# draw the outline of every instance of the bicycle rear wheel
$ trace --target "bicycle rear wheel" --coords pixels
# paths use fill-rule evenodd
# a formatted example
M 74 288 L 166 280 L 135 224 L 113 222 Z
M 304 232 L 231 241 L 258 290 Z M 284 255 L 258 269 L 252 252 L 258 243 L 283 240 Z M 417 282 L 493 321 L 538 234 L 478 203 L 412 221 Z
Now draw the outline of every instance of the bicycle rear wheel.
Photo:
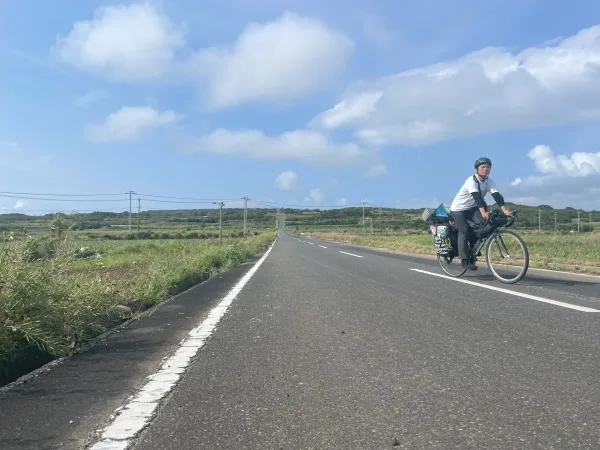
M 487 266 L 497 280 L 503 283 L 512 284 L 516 283 L 524 277 L 528 269 L 529 263 L 529 256 L 527 246 L 521 237 L 513 231 L 507 230 L 501 230 L 490 237 L 486 246 L 486 256 Z
M 454 259 L 443 255 L 437 254 L 437 259 L 440 266 L 444 272 L 448 275 L 452 277 L 459 277 L 463 275 L 468 269 L 462 267 L 460 259 Z

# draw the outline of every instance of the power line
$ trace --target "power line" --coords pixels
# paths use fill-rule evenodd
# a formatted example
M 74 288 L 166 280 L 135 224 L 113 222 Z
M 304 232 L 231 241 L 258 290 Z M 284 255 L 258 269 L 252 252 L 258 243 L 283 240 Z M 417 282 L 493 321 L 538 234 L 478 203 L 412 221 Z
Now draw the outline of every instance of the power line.
M 48 196 L 71 197 L 77 197 L 100 196 L 113 196 L 127 194 L 126 192 L 118 193 L 96 194 L 58 194 L 36 193 L 30 193 L 10 192 L 0 192 L 0 194 L 26 195 L 44 196 Z
M 182 201 L 166 200 L 162 200 L 150 199 L 143 196 L 139 197 L 143 199 L 147 202 L 167 203 L 172 204 L 212 204 L 215 202 L 213 201 Z
M 14 198 L 21 199 L 35 200 L 46 201 L 52 201 L 73 202 L 81 202 L 81 199 L 71 199 L 49 198 L 43 198 L 35 197 L 19 196 L 0 194 L 0 197 Z M 85 202 L 109 202 L 128 201 L 127 197 L 122 199 L 86 199 Z M 122 195 L 124 194 L 119 194 Z
M 10 211 L 12 211 L 11 214 L 18 214 L 22 212 L 46 212 L 51 213 L 56 211 L 56 208 L 52 209 L 33 209 L 19 208 L 17 209 L 10 209 L 0 210 L 1 211 L 6 211 L 7 214 Z M 83 210 L 81 209 L 77 209 L 75 210 L 71 210 L 69 211 L 76 212 L 110 212 L 112 211 L 104 210 L 100 211 L 96 209 Z
M 259 205 L 267 206 L 274 209 L 277 207 L 275 204 L 271 203 L 266 203 L 259 200 L 248 199 L 250 200 L 247 200 L 251 203 L 253 203 Z
M 165 196 L 146 194 L 140 193 L 139 195 L 143 197 L 160 198 L 168 199 L 185 200 L 191 200 L 206 201 L 211 203 L 214 201 L 224 200 L 229 201 L 236 200 L 238 199 L 231 199 L 209 198 L 205 198 L 185 197 Z
M 269 201 L 257 200 L 250 200 L 256 203 L 260 203 L 269 205 L 280 206 L 294 207 L 303 208 L 313 208 L 317 209 L 328 208 L 340 208 L 357 207 L 361 204 L 339 205 L 307 205 L 289 204 L 273 202 Z
M 0 193 L 0 197 L 14 198 L 32 200 L 48 201 L 67 202 L 76 202 L 81 201 L 85 198 L 85 202 L 110 202 L 129 201 L 128 197 L 116 199 L 92 199 L 88 197 L 129 195 L 129 192 L 97 194 L 71 194 L 16 192 L 5 191 Z M 225 199 L 167 196 L 139 193 L 140 198 L 150 202 L 181 204 L 210 204 L 216 201 L 235 201 L 240 199 L 234 198 Z M 291 204 L 260 200 L 252 200 L 256 203 L 276 207 L 314 208 L 312 209 L 335 208 L 339 209 L 360 206 L 364 203 L 344 205 L 319 205 Z M 61 197 L 75 197 L 73 198 L 59 198 Z M 240 198 L 246 200 L 247 197 Z

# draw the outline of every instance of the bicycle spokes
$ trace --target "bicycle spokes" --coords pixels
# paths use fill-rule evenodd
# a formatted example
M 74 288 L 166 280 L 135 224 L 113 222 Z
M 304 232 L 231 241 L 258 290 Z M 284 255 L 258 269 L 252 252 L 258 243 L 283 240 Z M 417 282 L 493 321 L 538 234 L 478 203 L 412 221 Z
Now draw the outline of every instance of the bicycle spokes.
M 500 256 L 505 259 L 510 258 L 510 254 L 509 250 L 505 244 L 503 239 L 501 235 L 499 235 L 494 241 L 499 251 Z
M 490 268 L 501 281 L 509 282 L 515 279 L 521 275 L 528 265 L 528 254 L 523 242 L 513 234 L 508 232 L 501 232 L 491 237 L 492 241 L 489 246 L 488 261 Z
M 473 246 L 473 248 L 472 255 L 476 257 L 481 251 L 484 245 L 486 240 L 484 239 L 478 239 Z
M 460 259 L 453 258 L 445 256 L 438 255 L 438 262 L 445 273 L 453 277 L 458 277 L 462 275 L 466 272 L 466 269 L 462 267 Z

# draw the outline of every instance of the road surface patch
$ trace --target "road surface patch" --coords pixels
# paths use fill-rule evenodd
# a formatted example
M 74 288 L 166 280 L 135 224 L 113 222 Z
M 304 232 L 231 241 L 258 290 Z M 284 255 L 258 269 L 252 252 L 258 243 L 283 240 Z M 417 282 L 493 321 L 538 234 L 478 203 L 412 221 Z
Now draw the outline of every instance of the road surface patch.
M 600 310 L 558 301 L 523 293 L 506 289 L 466 280 L 459 279 L 444 275 L 413 268 L 410 270 L 455 281 L 480 287 L 521 297 L 542 302 L 551 304 L 584 312 L 600 312 Z

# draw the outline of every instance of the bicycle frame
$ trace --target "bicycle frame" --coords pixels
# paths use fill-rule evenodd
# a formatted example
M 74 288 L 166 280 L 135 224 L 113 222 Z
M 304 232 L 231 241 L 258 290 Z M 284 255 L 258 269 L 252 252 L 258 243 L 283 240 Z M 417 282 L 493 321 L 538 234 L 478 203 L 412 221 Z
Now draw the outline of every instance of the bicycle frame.
M 503 258 L 506 258 L 509 252 L 504 243 L 499 235 L 498 228 L 496 228 L 490 235 L 482 239 L 478 239 L 475 246 L 471 249 L 471 257 L 476 257 L 477 254 L 482 251 L 482 250 L 489 239 L 494 239 L 499 251 Z M 499 241 L 504 249 L 505 255 L 500 247 Z
M 501 255 L 505 258 L 504 254 L 500 246 L 499 242 L 502 242 L 502 246 L 507 256 L 509 252 L 501 238 L 498 238 L 500 228 L 508 228 L 513 225 L 517 218 L 515 210 L 511 221 L 510 215 L 506 224 L 497 226 L 494 226 L 492 231 L 489 235 L 484 238 L 479 238 L 471 249 L 470 255 L 473 259 L 482 250 L 489 239 L 494 239 L 499 251 Z M 488 222 L 491 223 L 491 219 L 496 216 L 495 211 L 489 214 L 491 216 Z

